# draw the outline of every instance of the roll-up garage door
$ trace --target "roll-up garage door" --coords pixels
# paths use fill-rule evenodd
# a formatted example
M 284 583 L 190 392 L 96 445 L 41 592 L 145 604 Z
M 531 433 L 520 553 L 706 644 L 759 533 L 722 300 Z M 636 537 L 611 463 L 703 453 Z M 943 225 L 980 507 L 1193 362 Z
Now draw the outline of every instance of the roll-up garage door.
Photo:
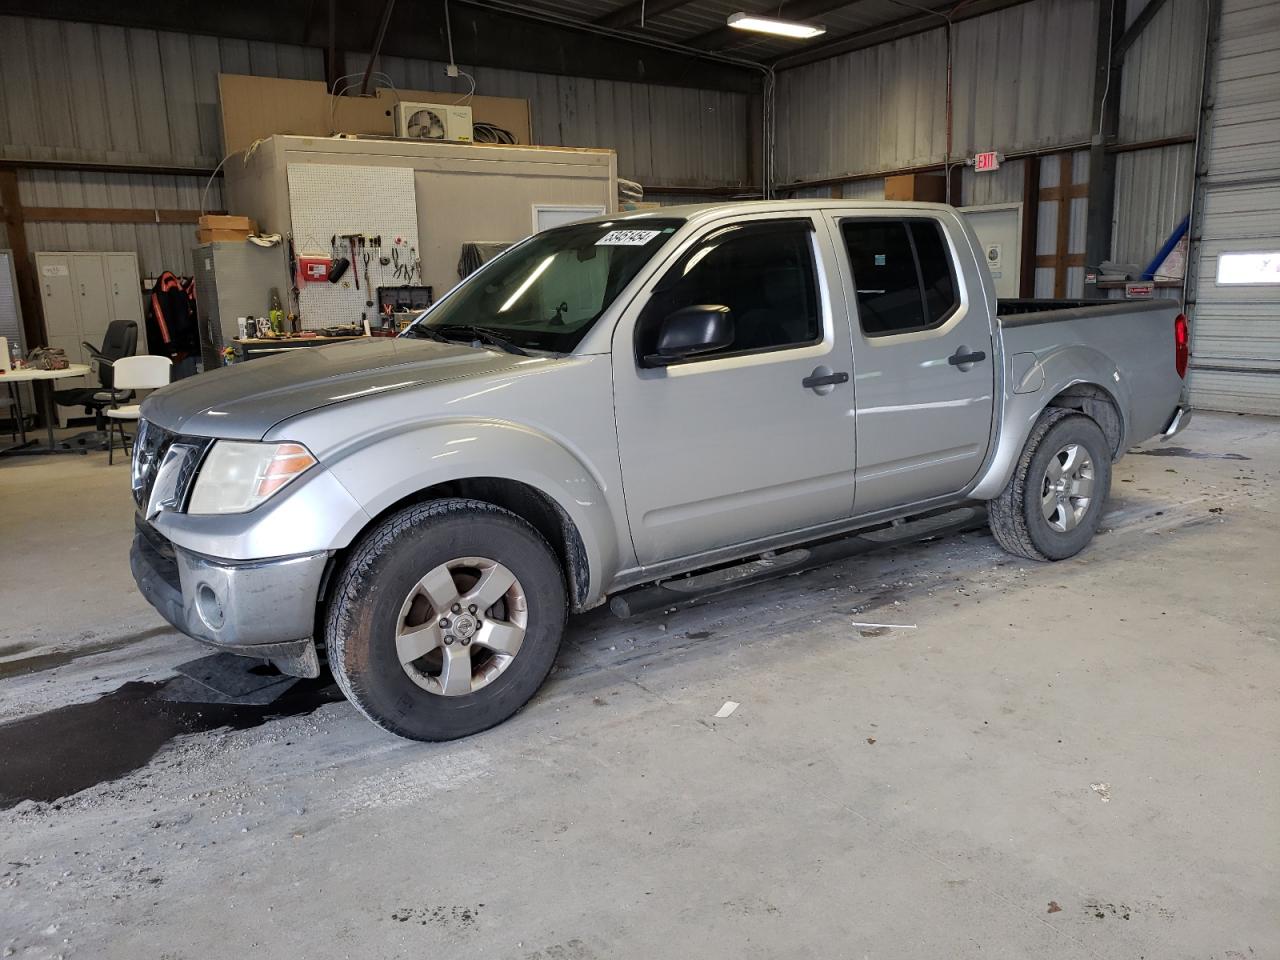
M 1202 191 L 1202 210 L 1193 325 L 1192 404 L 1201 408 L 1280 415 L 1280 4 L 1274 0 L 1223 0 Z

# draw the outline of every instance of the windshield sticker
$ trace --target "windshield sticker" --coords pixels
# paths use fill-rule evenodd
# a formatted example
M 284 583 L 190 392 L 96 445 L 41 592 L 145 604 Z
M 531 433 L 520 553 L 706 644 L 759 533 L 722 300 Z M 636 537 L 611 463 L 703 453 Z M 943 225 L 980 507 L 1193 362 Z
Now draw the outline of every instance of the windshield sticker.
M 633 229 L 625 229 L 621 230 L 612 230 L 596 241 L 595 246 L 609 245 L 626 246 L 643 246 L 660 234 L 661 230 Z

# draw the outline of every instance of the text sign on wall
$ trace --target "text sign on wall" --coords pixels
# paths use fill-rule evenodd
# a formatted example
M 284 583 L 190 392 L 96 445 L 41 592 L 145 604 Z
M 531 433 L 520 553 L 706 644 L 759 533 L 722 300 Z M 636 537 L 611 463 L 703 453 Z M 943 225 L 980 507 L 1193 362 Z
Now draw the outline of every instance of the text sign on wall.
M 974 159 L 974 166 L 975 172 L 987 172 L 997 170 L 1000 165 L 998 153 L 994 151 L 978 153 Z

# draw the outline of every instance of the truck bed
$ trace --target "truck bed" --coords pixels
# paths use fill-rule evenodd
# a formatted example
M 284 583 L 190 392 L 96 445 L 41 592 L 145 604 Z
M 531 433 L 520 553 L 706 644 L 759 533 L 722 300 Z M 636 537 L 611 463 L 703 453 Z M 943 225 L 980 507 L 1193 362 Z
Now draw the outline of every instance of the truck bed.
M 1140 312 L 1144 310 L 1177 307 L 1177 301 L 1166 299 L 1157 299 L 1146 301 L 1071 299 L 1004 298 L 997 300 L 997 316 L 1003 326 L 1036 324 L 1087 317 L 1120 315 Z
M 1090 365 L 1084 357 L 1105 358 L 1114 365 L 1113 374 L 1101 383 L 1117 398 L 1131 444 L 1152 436 L 1162 428 L 1177 405 L 1183 384 L 1175 369 L 1174 319 L 1182 311 L 1177 300 L 1160 299 L 1147 301 L 1108 301 L 998 300 L 997 315 L 1006 356 L 1033 353 L 1042 364 L 1052 358 L 1079 355 L 1083 370 Z

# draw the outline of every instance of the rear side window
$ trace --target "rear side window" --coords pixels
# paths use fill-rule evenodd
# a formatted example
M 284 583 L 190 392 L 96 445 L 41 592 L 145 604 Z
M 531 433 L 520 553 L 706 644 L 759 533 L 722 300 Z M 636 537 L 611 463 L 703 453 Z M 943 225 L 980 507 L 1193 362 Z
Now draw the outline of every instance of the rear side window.
M 735 342 L 720 352 L 699 355 L 698 359 L 756 351 L 784 349 L 818 342 L 822 335 L 816 275 L 812 246 L 812 223 L 807 219 L 733 224 L 710 233 L 681 258 L 656 287 L 638 322 L 637 353 L 642 358 L 655 349 L 658 331 L 663 319 L 682 307 L 701 304 L 728 306 L 735 326 Z
M 849 257 L 858 300 L 860 324 L 866 336 L 883 336 L 929 329 L 942 324 L 955 312 L 958 300 L 950 255 L 938 223 L 931 220 L 858 220 L 844 221 L 841 230 Z

